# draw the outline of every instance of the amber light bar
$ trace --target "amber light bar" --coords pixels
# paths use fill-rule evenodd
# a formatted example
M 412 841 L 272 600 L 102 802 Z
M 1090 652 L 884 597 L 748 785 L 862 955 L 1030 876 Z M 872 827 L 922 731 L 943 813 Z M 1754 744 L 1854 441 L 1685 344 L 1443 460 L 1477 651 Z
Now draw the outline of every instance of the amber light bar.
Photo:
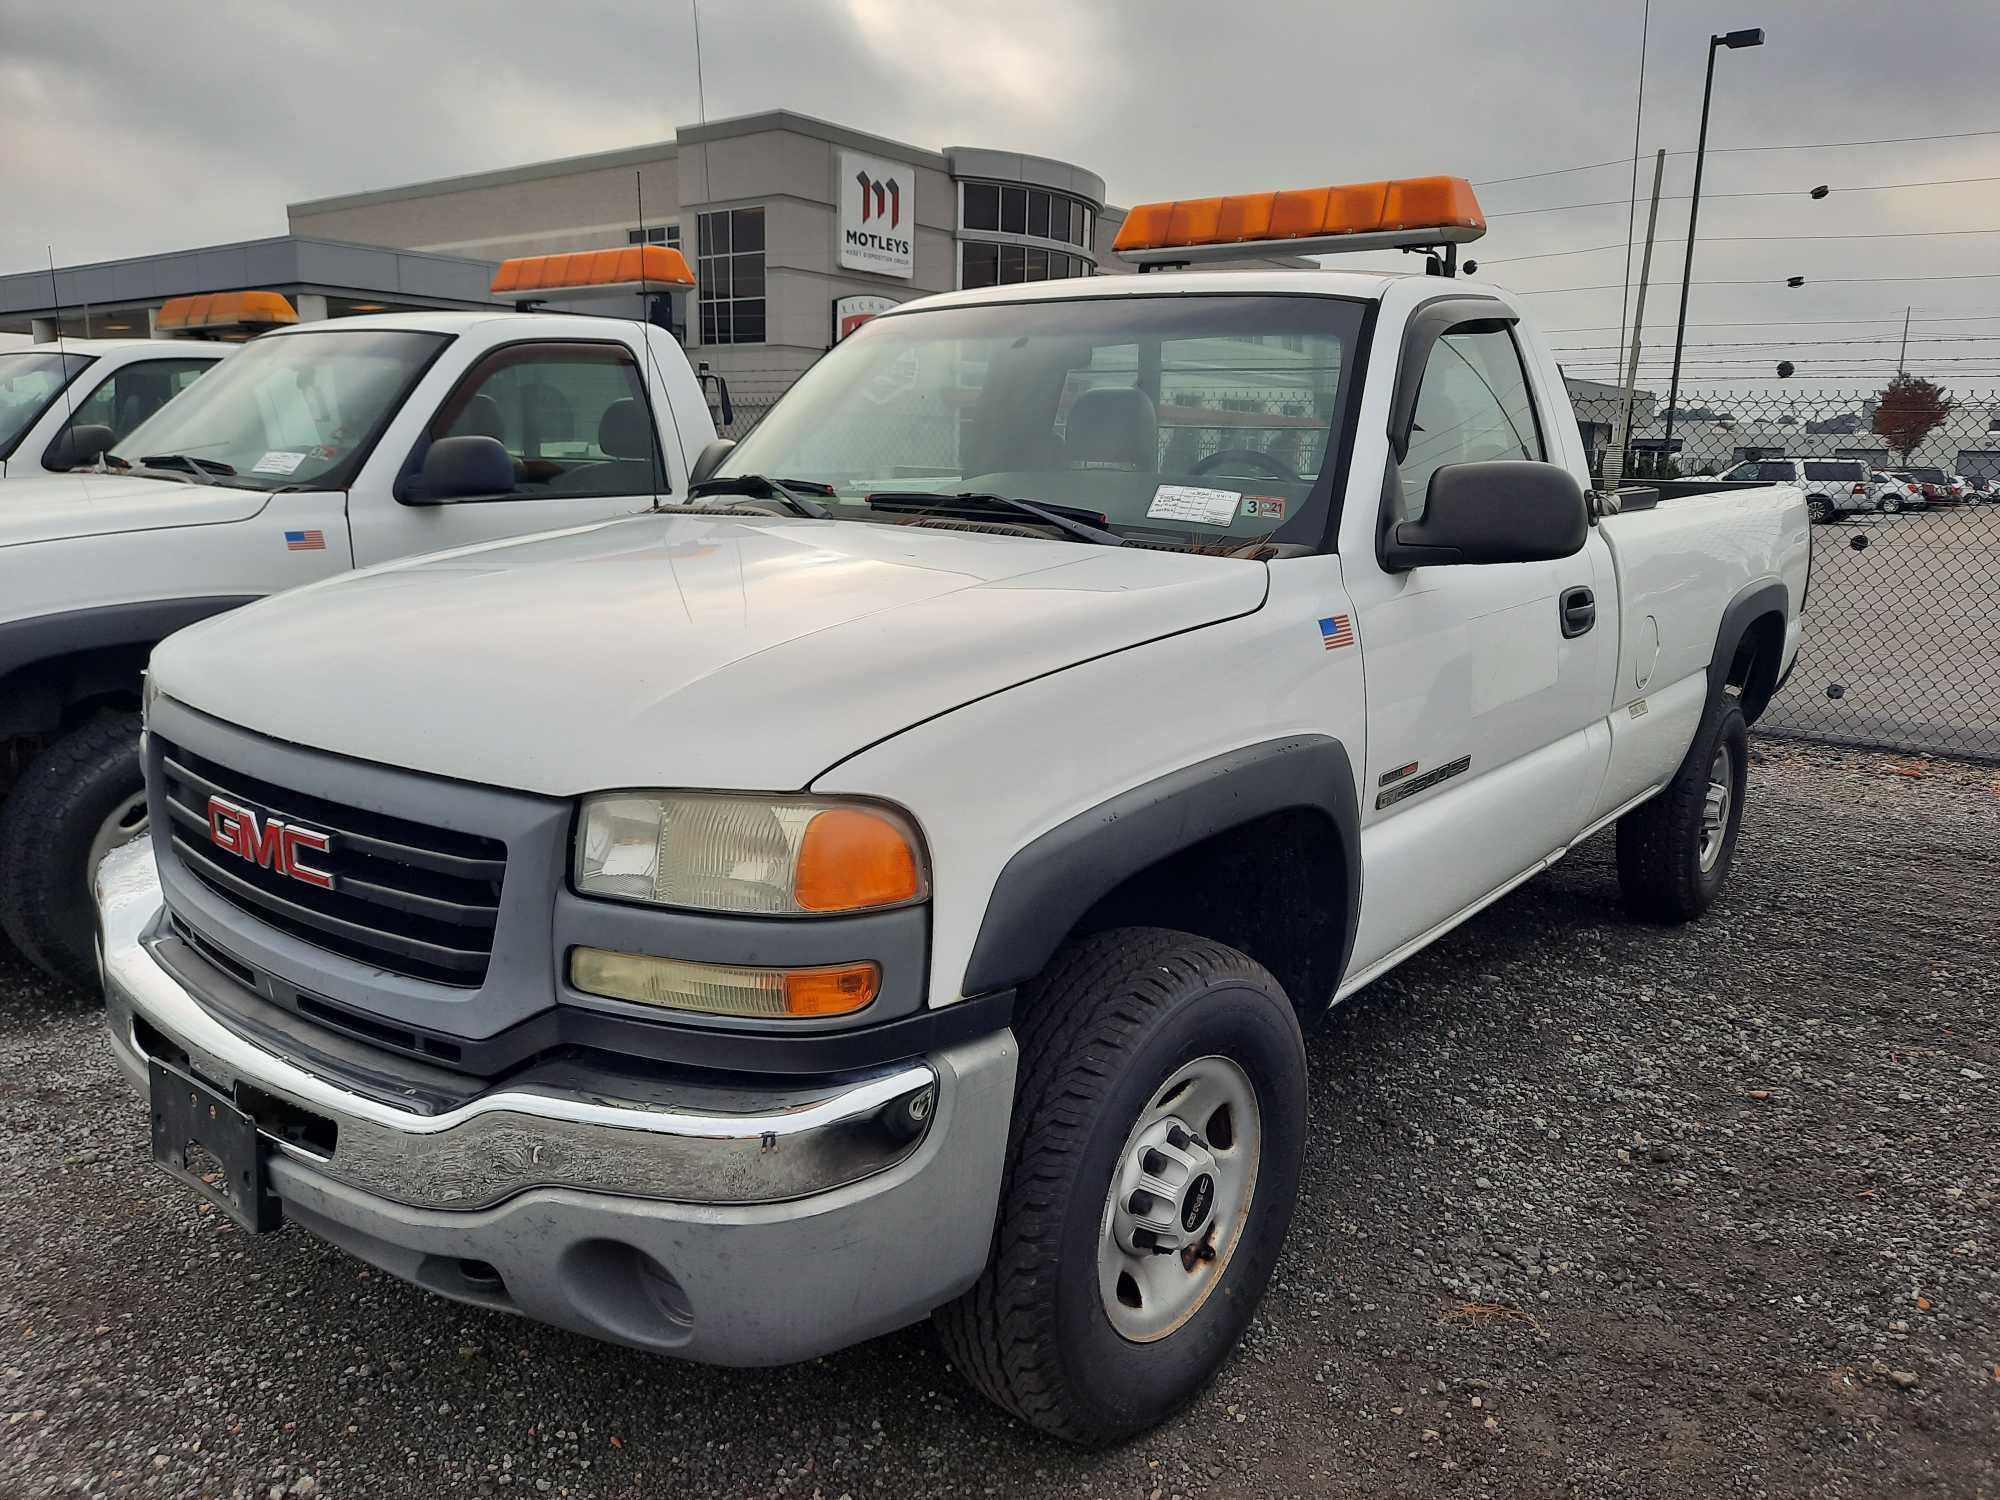
M 1319 254 L 1386 248 L 1410 248 L 1467 242 L 1483 235 L 1486 223 L 1469 181 L 1460 177 L 1436 176 L 1296 190 L 1141 204 L 1129 211 L 1113 247 L 1122 258 L 1140 264 L 1179 263 L 1241 257 L 1248 253 Z
M 634 292 L 652 288 L 688 288 L 696 281 L 681 250 L 669 246 L 647 245 L 590 251 L 512 258 L 501 263 L 490 286 L 493 295 L 534 300 Z
M 258 290 L 195 295 L 167 299 L 155 317 L 155 330 L 162 333 L 191 334 L 254 331 L 297 323 L 296 311 L 284 296 L 274 291 Z

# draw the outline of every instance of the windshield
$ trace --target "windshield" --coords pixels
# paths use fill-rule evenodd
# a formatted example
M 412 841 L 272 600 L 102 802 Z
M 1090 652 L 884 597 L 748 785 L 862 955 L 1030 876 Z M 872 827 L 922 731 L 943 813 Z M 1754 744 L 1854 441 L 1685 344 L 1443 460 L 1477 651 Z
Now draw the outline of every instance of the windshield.
M 400 330 L 334 329 L 267 337 L 250 343 L 120 441 L 113 461 L 191 471 L 218 483 L 247 488 L 344 488 L 387 421 L 444 341 L 445 335 Z
M 888 492 L 997 495 L 1091 512 L 1128 542 L 1231 553 L 1268 541 L 1312 551 L 1325 536 L 1331 470 L 1342 449 L 1342 387 L 1365 306 L 1320 296 L 1180 294 L 981 304 L 883 317 L 848 338 L 809 371 L 720 467 L 716 479 L 751 475 L 830 486 L 822 502 L 838 517 L 931 525 L 921 510 L 870 511 L 863 497 Z M 1023 515 L 985 512 L 973 522 L 1010 530 L 1036 523 Z
M 60 352 L 53 347 L 0 354 L 0 458 L 10 457 L 15 447 L 65 386 L 93 360 L 94 356 Z

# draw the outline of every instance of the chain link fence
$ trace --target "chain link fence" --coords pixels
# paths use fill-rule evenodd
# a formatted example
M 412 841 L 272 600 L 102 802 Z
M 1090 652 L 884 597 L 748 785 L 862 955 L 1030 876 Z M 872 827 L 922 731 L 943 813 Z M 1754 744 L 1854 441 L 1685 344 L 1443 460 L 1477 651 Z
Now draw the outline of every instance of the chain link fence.
M 1625 482 L 1714 475 L 1734 481 L 1801 484 L 1814 514 L 1812 574 L 1798 665 L 1758 726 L 1761 730 L 1852 745 L 2000 760 L 2000 389 L 1887 398 L 1882 390 L 1808 391 L 1774 382 L 1719 391 L 1684 392 L 1668 443 L 1663 404 L 1640 392 Z M 1579 427 L 1602 478 L 1623 400 L 1611 388 L 1572 381 Z

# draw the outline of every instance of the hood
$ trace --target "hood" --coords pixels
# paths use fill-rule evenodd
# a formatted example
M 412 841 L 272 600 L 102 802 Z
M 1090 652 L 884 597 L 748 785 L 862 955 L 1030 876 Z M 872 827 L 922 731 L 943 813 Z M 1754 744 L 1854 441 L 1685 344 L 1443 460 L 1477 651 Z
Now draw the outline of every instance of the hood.
M 269 502 L 269 492 L 234 487 L 90 473 L 71 473 L 10 480 L 0 486 L 0 549 L 29 543 L 146 530 L 241 521 L 256 516 Z
M 837 761 L 918 721 L 1067 665 L 1260 608 L 1268 581 L 1261 562 L 876 523 L 649 516 L 358 573 L 252 605 L 175 635 L 153 654 L 158 690 L 217 718 L 300 745 L 488 785 L 563 796 L 636 785 L 796 791 Z

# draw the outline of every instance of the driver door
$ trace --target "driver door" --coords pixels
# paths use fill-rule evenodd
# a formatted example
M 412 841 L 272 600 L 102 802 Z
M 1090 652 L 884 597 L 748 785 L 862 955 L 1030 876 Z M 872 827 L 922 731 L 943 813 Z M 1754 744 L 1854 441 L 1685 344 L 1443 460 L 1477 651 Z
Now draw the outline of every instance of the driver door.
M 638 513 L 672 490 L 652 411 L 663 398 L 657 390 L 649 397 L 636 353 L 622 341 L 529 341 L 495 348 L 478 361 L 442 401 L 404 463 L 393 495 L 350 507 L 356 565 L 364 567 L 384 560 Z M 513 460 L 514 480 L 510 490 L 438 504 L 421 504 L 421 463 L 432 441 L 449 436 L 482 436 L 498 440 Z
M 1605 724 L 1615 669 L 1616 589 L 1607 548 L 1594 526 L 1582 552 L 1560 560 L 1494 564 L 1432 564 L 1391 572 L 1371 553 L 1343 559 L 1364 657 L 1369 728 L 1361 813 L 1368 888 L 1352 965 L 1357 973 L 1533 868 L 1580 831 L 1609 757 Z M 1557 459 L 1508 318 L 1482 318 L 1446 328 L 1428 351 L 1406 454 L 1384 483 L 1385 526 L 1422 518 L 1431 474 L 1447 465 L 1479 461 Z M 1602 609 L 1595 619 L 1579 606 L 1586 599 Z

